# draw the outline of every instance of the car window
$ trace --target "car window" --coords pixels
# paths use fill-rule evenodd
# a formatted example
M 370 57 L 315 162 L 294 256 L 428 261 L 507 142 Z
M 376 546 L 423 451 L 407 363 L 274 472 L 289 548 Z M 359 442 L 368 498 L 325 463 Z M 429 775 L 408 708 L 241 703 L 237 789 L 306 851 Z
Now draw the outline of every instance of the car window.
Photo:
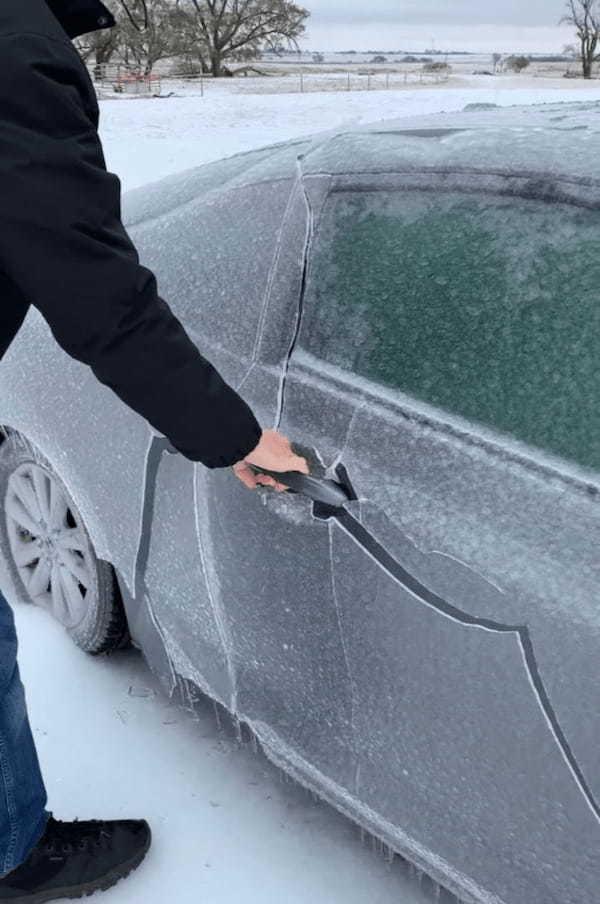
M 291 188 L 291 180 L 278 180 L 217 193 L 211 199 L 189 204 L 155 220 L 137 225 L 130 231 L 139 251 L 141 263 L 157 273 L 159 290 L 204 353 L 220 346 L 240 358 L 249 358 L 252 354 L 270 272 Z
M 515 197 L 408 190 L 388 192 L 334 192 L 326 202 L 314 239 L 298 344 L 312 354 L 355 373 L 589 467 L 600 470 L 600 211 Z

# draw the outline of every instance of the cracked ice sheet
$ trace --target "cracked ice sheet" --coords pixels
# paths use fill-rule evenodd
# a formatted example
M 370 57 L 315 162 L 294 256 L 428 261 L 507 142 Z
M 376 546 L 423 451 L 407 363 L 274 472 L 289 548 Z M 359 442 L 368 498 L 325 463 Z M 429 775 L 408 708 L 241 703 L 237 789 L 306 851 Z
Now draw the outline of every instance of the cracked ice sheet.
M 484 889 L 511 904 L 525 900 L 537 904 L 553 900 L 574 903 L 591 893 L 596 878 L 586 837 L 600 838 L 600 826 L 570 769 L 533 691 L 518 635 L 463 624 L 411 595 L 334 521 L 332 540 L 336 595 L 348 671 L 352 677 L 355 748 L 360 756 L 356 800 L 420 843 Z M 512 868 L 518 863 L 528 864 L 525 873 Z
M 201 516 L 195 477 L 196 467 L 181 455 L 162 454 L 150 479 L 154 481 L 154 495 L 147 498 L 151 508 L 151 524 L 147 524 L 147 562 L 141 555 L 138 563 L 139 577 L 150 600 L 149 607 L 167 648 L 170 659 L 195 661 L 202 672 L 202 680 L 196 683 L 229 706 L 232 692 L 232 678 L 228 665 L 227 652 L 214 604 L 212 589 L 207 578 L 204 551 L 199 545 L 197 519 Z
M 214 365 L 229 384 L 238 386 L 246 375 L 254 353 L 266 293 L 270 283 L 271 269 L 293 181 L 289 178 L 268 184 L 248 185 L 231 195 L 225 191 L 209 200 L 203 197 L 149 221 L 139 223 L 131 229 L 131 235 L 139 251 L 141 262 L 159 275 L 161 294 L 165 297 L 199 349 Z M 236 246 L 236 255 L 228 252 L 232 246 Z M 165 188 L 165 200 L 170 196 Z
M 346 505 L 372 534 L 415 577 L 470 615 L 530 627 L 534 653 L 554 710 L 592 793 L 597 792 L 597 727 L 587 714 L 593 711 L 594 669 L 598 619 L 591 601 L 598 574 L 587 580 L 595 562 L 592 539 L 597 533 L 598 508 L 589 496 L 508 461 L 491 470 L 485 450 L 475 449 L 419 418 L 393 417 L 390 404 L 382 411 L 364 402 L 357 407 L 339 455 L 361 500 Z M 567 764 L 533 688 L 517 636 L 484 636 L 477 628 L 454 625 L 437 612 L 427 629 L 418 628 L 416 600 L 398 588 L 337 524 L 333 528 L 332 556 L 338 556 L 335 584 L 348 671 L 353 677 L 353 712 L 364 715 L 363 734 L 356 743 L 366 752 L 361 774 L 362 799 L 383 813 L 390 800 L 408 801 L 403 783 L 413 783 L 413 792 L 432 788 L 454 768 L 452 752 L 460 751 L 456 774 L 457 788 L 469 777 L 463 805 L 448 800 L 455 788 L 438 787 L 439 798 L 453 810 L 468 811 L 467 790 L 492 811 L 513 795 L 524 763 L 536 763 L 543 754 L 552 765 L 553 789 L 540 787 L 536 766 L 529 778 L 535 795 L 524 811 L 539 825 L 553 795 L 575 823 L 582 847 L 586 832 L 598 833 L 598 822 Z M 421 714 L 434 706 L 446 737 L 450 722 L 464 728 L 435 766 L 446 741 L 434 734 L 421 753 L 410 752 L 412 731 L 390 733 L 390 726 L 419 726 Z M 546 901 L 553 887 L 562 900 L 576 900 L 583 888 L 571 893 L 558 869 L 538 888 L 514 889 L 506 900 Z M 536 829 L 530 839 L 532 860 L 543 860 L 569 826 L 552 815 L 550 837 Z M 377 787 L 377 775 L 398 762 L 398 793 Z M 473 762 L 464 745 L 466 736 L 494 738 L 491 751 L 481 749 Z M 465 870 L 493 889 L 505 887 L 491 864 L 486 882 L 466 860 Z M 435 812 L 434 800 L 415 808 L 415 813 Z M 446 692 L 460 671 L 464 675 L 448 700 Z M 498 694 L 508 702 L 504 713 L 496 711 Z M 459 864 L 461 853 L 449 848 L 448 860 Z M 399 765 L 412 757 L 414 763 L 405 776 Z M 389 817 L 407 826 L 405 810 Z M 461 697 L 464 710 L 449 717 Z M 495 762 L 496 751 L 505 751 L 505 762 Z M 421 669 L 419 687 L 408 690 Z M 439 825 L 430 836 L 444 837 Z M 416 702 L 427 687 L 426 702 Z M 473 803 L 467 820 L 479 811 Z M 515 851 L 505 850 L 507 859 L 514 859 Z M 527 751 L 518 747 L 527 736 Z M 479 757 L 485 759 L 484 780 Z M 416 648 L 421 654 L 410 666 Z
M 329 572 L 328 525 L 312 518 L 312 503 L 300 496 L 294 500 L 264 491 L 264 504 L 229 475 L 215 475 L 218 491 L 205 494 L 200 527 L 207 554 L 209 580 L 213 580 L 229 634 L 230 654 L 238 690 L 233 702 L 234 711 L 241 719 L 270 725 L 288 746 L 313 762 L 320 771 L 351 787 L 353 780 L 353 761 L 350 728 L 350 695 L 331 587 L 323 586 L 322 575 Z
M 508 900 L 546 901 L 558 889 L 562 900 L 576 900 L 581 891 L 560 887 L 569 867 L 544 877 L 545 854 L 569 828 L 565 818 L 544 820 L 548 802 L 560 787 L 562 811 L 577 822 L 583 848 L 585 833 L 598 834 L 598 822 L 540 703 L 518 634 L 494 635 L 429 612 L 430 626 L 419 626 L 414 599 L 396 588 L 336 523 L 332 523 L 332 558 L 338 549 L 334 583 L 348 680 L 351 687 L 355 748 L 363 752 L 358 799 L 398 825 L 417 827 L 437 852 L 436 838 L 453 835 L 447 826 L 422 826 L 422 812 L 435 813 L 435 791 L 439 794 L 441 812 L 456 811 L 476 823 L 463 833 L 477 839 L 479 807 L 492 814 L 499 798 L 519 803 L 515 790 L 523 779 L 522 763 L 551 762 L 552 784 L 541 788 L 535 767 L 525 783 L 533 797 L 524 810 L 537 825 L 552 826 L 550 838 L 536 828 L 531 837 L 531 860 L 540 862 L 540 887 L 512 888 Z M 597 509 L 590 496 L 568 493 L 558 480 L 499 459 L 497 473 L 490 474 L 485 451 L 458 440 L 454 431 L 433 430 L 431 418 L 395 416 L 391 398 L 377 410 L 366 381 L 358 381 L 349 399 L 347 385 L 324 415 L 328 430 L 321 438 L 319 423 L 306 424 L 327 461 L 342 461 L 360 499 L 346 506 L 401 564 L 428 586 L 469 615 L 525 626 L 528 613 L 535 656 L 552 706 L 589 787 L 595 785 L 597 728 L 585 714 L 593 711 L 596 638 L 593 586 L 580 585 L 581 609 L 572 609 L 574 570 L 564 579 L 552 558 L 562 551 L 553 532 L 578 525 L 584 575 L 592 563 Z M 539 537 L 529 555 L 539 556 L 530 594 L 520 594 L 513 564 L 523 562 L 530 571 L 535 565 L 507 529 L 506 518 L 523 531 L 519 518 L 529 511 Z M 302 376 L 302 364 L 312 364 L 304 351 L 296 350 L 293 382 L 288 399 L 296 417 L 315 409 L 311 395 L 318 399 L 319 376 Z M 492 861 L 503 850 L 500 838 L 496 848 L 491 844 L 486 876 L 477 875 L 478 864 L 450 847 L 447 858 L 489 889 L 506 888 L 501 872 L 519 854 L 505 848 L 505 864 L 499 871 Z M 434 707 L 444 736 L 429 736 L 429 762 L 424 751 L 415 752 L 413 731 L 403 726 L 418 726 L 418 736 L 428 737 L 420 719 Z M 403 785 L 414 783 L 417 797 L 426 787 L 432 795 L 423 806 L 390 814 L 386 806 L 411 799 Z M 412 755 L 417 775 L 401 772 L 396 792 L 380 780 Z M 513 818 L 500 801 L 497 822 L 488 827 L 490 837 Z M 469 735 L 491 742 L 475 756 L 464 746 Z M 444 776 L 456 768 L 456 783 L 446 793 Z M 489 533 L 503 528 L 488 549 L 481 548 Z M 457 737 L 449 737 L 448 722 L 462 728 Z M 573 629 L 586 610 L 585 631 Z M 465 782 L 464 801 L 452 797 Z M 554 592 L 554 597 L 539 599 L 534 593 Z M 505 699 L 504 711 L 498 711 L 499 695 Z M 469 813 L 469 794 L 478 801 Z M 423 680 L 412 686 L 420 667 Z M 565 647 L 572 647 L 571 656 L 561 655 Z M 579 673 L 570 681 L 576 662 Z M 464 667 L 464 677 L 452 684 Z
M 344 462 L 358 495 L 368 500 L 363 504 L 362 522 L 400 562 L 406 560 L 425 584 L 471 615 L 509 624 L 528 626 L 546 688 L 573 750 L 597 797 L 600 793 L 598 777 L 597 724 L 588 714 L 595 711 L 595 659 L 600 633 L 600 622 L 596 602 L 600 570 L 595 543 L 600 513 L 595 497 L 570 482 L 497 455 L 484 443 L 477 445 L 446 430 L 444 425 L 414 417 L 393 420 L 393 406 L 363 407 L 347 443 Z M 378 434 L 378 444 L 368 444 L 368 437 Z

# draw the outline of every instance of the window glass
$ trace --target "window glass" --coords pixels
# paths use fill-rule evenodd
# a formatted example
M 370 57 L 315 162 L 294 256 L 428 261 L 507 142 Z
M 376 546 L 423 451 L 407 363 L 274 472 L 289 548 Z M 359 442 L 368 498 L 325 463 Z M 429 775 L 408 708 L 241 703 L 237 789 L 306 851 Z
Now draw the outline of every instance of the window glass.
M 329 196 L 314 239 L 299 344 L 313 355 L 386 386 L 391 387 L 589 467 L 600 469 L 600 211 L 520 198 L 408 190 L 389 192 L 338 192 Z

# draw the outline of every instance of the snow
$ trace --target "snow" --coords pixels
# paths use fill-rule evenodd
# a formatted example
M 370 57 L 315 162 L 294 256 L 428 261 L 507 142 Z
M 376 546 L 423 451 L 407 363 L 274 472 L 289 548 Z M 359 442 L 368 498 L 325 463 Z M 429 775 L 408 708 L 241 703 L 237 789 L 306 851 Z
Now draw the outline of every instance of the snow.
M 104 142 L 108 168 L 120 174 L 124 190 L 145 184 L 175 172 L 229 155 L 327 129 L 411 115 L 460 110 L 468 103 L 495 103 L 501 106 L 575 100 L 600 100 L 600 82 L 564 88 L 564 79 L 523 78 L 502 80 L 502 88 L 481 87 L 482 78 L 472 78 L 468 87 L 459 89 L 441 87 L 394 91 L 256 95 L 228 93 L 223 89 L 208 91 L 204 97 L 197 95 L 162 98 L 105 100 L 101 104 L 101 134 Z
M 44 612 L 19 604 L 16 613 L 21 652 L 21 670 L 27 691 L 34 734 L 48 789 L 49 805 L 57 817 L 148 818 L 153 830 L 153 848 L 139 871 L 101 897 L 107 904 L 142 900 L 147 904 L 162 904 L 167 895 L 178 904 L 227 904 L 284 901 L 295 904 L 317 901 L 363 904 L 366 896 L 371 904 L 425 904 L 404 866 L 398 859 L 392 867 L 361 844 L 359 829 L 294 784 L 283 782 L 281 773 L 248 744 L 239 745 L 231 731 L 218 730 L 212 706 L 206 705 L 195 717 L 167 700 L 135 652 L 94 659 L 77 650 Z
M 100 658 L 85 657 L 46 614 L 20 603 L 15 608 L 20 644 L 20 665 L 27 690 L 32 724 L 49 792 L 49 807 L 61 818 L 146 816 L 153 826 L 154 845 L 145 863 L 134 876 L 102 896 L 109 904 L 134 900 L 157 904 L 168 896 L 178 904 L 230 904 L 281 901 L 298 904 L 317 901 L 329 904 L 420 904 L 435 897 L 429 888 L 422 891 L 409 868 L 397 859 L 392 866 L 360 845 L 357 827 L 295 785 L 282 781 L 280 771 L 226 728 L 219 729 L 211 705 L 197 702 L 193 715 L 166 699 L 136 651 Z M 600 84 L 565 86 L 558 79 L 541 85 L 525 77 L 501 89 L 480 87 L 478 80 L 463 88 L 438 88 L 366 93 L 236 94 L 222 86 L 203 97 L 193 95 L 160 99 L 118 99 L 101 101 L 101 130 L 109 168 L 120 174 L 125 190 L 206 161 L 325 129 L 402 116 L 462 109 L 467 103 L 515 104 L 600 98 Z M 4 578 L 1 583 L 12 602 L 17 595 Z

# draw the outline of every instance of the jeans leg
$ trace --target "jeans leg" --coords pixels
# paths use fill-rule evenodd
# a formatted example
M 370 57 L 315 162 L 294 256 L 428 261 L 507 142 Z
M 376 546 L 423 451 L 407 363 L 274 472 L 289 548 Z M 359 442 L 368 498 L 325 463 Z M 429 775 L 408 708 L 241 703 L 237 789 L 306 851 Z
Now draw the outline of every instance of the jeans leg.
M 17 641 L 13 612 L 5 598 L 0 591 L 0 877 L 16 868 L 24 861 L 43 834 L 49 814 L 46 809 L 47 798 L 27 714 L 25 695 L 17 663 Z

